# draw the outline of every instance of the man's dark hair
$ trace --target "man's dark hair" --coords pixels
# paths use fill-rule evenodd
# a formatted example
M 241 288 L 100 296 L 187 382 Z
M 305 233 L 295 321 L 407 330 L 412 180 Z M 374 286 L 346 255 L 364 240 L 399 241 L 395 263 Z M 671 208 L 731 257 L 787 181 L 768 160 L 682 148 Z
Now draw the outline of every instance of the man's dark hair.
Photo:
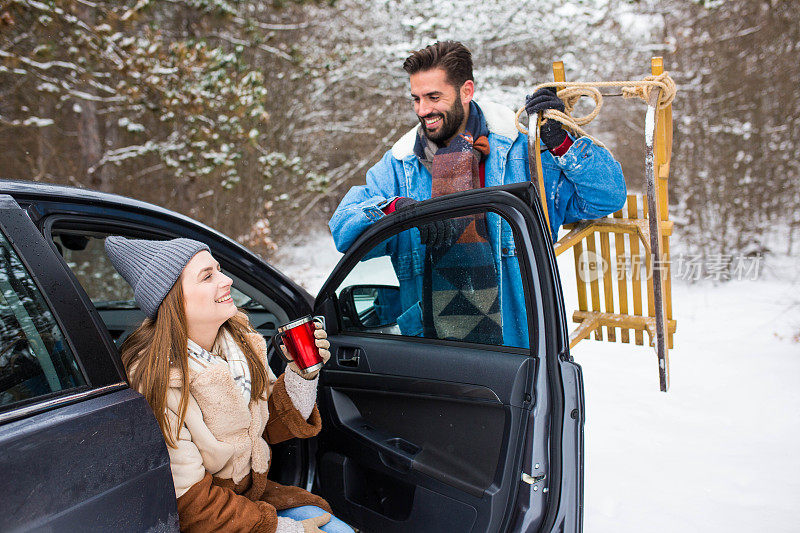
M 444 41 L 433 44 L 412 53 L 404 62 L 403 68 L 409 75 L 441 67 L 447 75 L 448 82 L 456 87 L 460 87 L 468 80 L 473 80 L 473 66 L 471 53 L 461 42 L 451 41 Z

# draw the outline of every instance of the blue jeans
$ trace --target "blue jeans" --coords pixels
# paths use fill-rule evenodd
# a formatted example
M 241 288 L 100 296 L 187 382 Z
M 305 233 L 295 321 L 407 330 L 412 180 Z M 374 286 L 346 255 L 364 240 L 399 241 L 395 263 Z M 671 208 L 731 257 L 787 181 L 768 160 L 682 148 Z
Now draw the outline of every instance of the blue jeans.
M 297 521 L 301 521 L 307 519 L 323 515 L 327 512 L 318 507 L 309 505 L 277 511 L 278 517 L 287 517 Z M 353 529 L 345 523 L 337 518 L 332 516 L 329 522 L 319 528 L 328 533 L 354 533 Z

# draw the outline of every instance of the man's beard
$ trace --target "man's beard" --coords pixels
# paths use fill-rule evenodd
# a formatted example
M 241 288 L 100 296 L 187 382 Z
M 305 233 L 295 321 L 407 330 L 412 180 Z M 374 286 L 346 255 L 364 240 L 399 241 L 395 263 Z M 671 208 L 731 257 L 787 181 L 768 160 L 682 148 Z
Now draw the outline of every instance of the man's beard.
M 456 98 L 451 108 L 443 113 L 431 113 L 423 117 L 418 117 L 427 138 L 441 147 L 451 138 L 455 135 L 464 121 L 465 113 L 462 105 L 460 99 Z M 424 118 L 433 118 L 442 116 L 442 125 L 437 134 L 432 134 L 426 126 Z

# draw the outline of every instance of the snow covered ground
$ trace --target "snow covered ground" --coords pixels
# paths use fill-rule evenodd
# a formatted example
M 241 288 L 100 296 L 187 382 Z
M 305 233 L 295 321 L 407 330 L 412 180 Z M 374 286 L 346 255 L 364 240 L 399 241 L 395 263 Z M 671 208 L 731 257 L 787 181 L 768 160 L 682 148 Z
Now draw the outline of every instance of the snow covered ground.
M 777 281 L 733 282 L 722 285 L 673 283 L 673 300 L 678 329 L 670 356 L 671 386 L 668 393 L 659 392 L 656 359 L 650 350 L 628 345 L 584 341 L 572 353 L 583 368 L 587 417 L 585 432 L 586 465 L 585 532 L 628 531 L 674 532 L 679 531 L 799 531 L 796 514 L 800 500 L 800 457 L 795 451 L 800 435 L 800 345 L 788 339 L 800 329 L 800 292 L 797 284 Z
M 673 283 L 674 314 L 678 324 L 674 350 L 670 351 L 671 387 L 667 394 L 658 391 L 657 359 L 651 349 L 626 344 L 583 341 L 572 352 L 583 368 L 586 398 L 585 529 L 586 533 L 620 531 L 674 532 L 679 531 L 800 531 L 796 516 L 800 499 L 800 453 L 796 453 L 800 439 L 800 344 L 790 339 L 800 328 L 800 259 L 782 258 L 781 262 L 772 261 L 757 281 Z M 315 234 L 304 245 L 286 248 L 275 264 L 315 295 L 339 258 L 329 234 Z M 574 306 L 574 273 L 571 256 L 559 261 L 569 313 Z

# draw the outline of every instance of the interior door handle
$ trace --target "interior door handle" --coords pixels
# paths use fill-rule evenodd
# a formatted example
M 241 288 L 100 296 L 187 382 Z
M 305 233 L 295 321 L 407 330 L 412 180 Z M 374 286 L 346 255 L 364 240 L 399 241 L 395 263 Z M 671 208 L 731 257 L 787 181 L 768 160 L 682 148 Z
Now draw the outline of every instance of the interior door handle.
M 340 346 L 337 350 L 337 362 L 340 366 L 353 367 L 357 367 L 361 358 L 362 350 L 356 347 L 348 347 Z
M 408 472 L 413 468 L 415 456 L 421 451 L 421 448 L 401 438 L 389 438 L 381 447 L 379 451 L 379 456 L 381 460 L 385 465 L 402 472 Z

